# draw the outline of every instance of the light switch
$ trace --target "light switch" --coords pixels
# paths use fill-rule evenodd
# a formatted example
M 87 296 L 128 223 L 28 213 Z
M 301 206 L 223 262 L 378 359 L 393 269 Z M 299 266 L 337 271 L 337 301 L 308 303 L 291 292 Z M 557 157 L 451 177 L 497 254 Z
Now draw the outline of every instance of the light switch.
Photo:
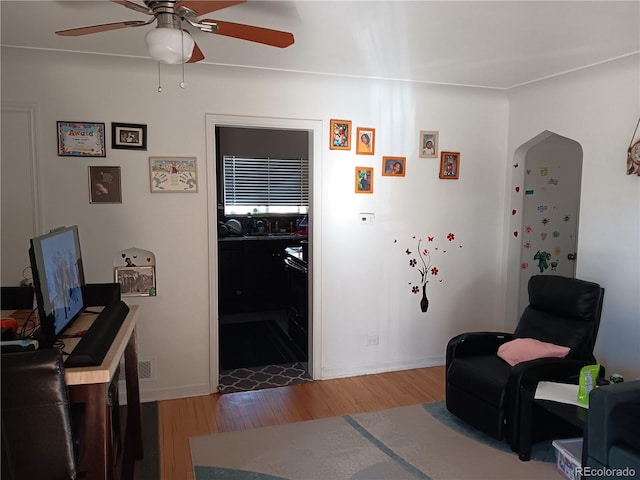
M 360 219 L 360 223 L 362 224 L 366 224 L 368 225 L 373 224 L 375 218 L 375 214 L 373 213 L 360 213 L 359 217 Z

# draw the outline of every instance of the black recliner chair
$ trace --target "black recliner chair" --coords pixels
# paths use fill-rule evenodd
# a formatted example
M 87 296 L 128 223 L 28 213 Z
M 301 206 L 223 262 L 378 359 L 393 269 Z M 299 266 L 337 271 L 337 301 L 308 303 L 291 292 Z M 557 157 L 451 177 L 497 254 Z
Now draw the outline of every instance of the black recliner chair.
M 494 332 L 473 332 L 457 335 L 448 342 L 446 353 L 446 406 L 450 412 L 490 436 L 499 440 L 506 439 L 514 451 L 518 452 L 520 397 L 520 388 L 525 385 L 534 385 L 541 381 L 566 381 L 572 377 L 576 379 L 583 366 L 596 363 L 593 353 L 601 315 L 604 291 L 598 284 L 577 279 L 550 275 L 537 275 L 530 278 L 528 285 L 529 304 L 524 311 L 514 333 Z M 565 358 L 538 358 L 511 365 L 497 355 L 499 346 L 517 338 L 530 338 L 570 349 Z M 543 422 L 537 422 L 532 437 L 535 441 L 547 437 L 557 426 L 558 421 Z

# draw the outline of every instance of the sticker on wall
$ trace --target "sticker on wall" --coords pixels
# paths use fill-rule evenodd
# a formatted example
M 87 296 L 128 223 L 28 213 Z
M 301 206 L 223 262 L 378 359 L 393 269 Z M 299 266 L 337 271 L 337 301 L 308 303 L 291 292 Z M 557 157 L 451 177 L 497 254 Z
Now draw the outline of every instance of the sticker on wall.
M 546 226 L 547 225 L 549 224 L 551 220 L 548 218 L 546 217 L 541 220 L 541 223 Z
M 558 179 L 550 178 L 550 181 L 549 179 L 548 184 L 556 186 L 558 185 L 559 181 Z
M 529 189 L 525 191 L 525 195 L 532 195 L 534 194 L 534 190 L 533 189 Z
M 541 167 L 540 170 L 540 176 L 544 176 L 543 177 L 548 175 L 548 167 Z
M 541 273 L 548 268 L 549 268 L 549 263 L 548 263 L 551 258 L 551 254 L 545 251 L 542 251 L 538 250 L 536 254 L 534 256 L 534 260 L 538 260 L 538 265 L 537 265 Z
M 560 231 L 556 230 L 552 232 L 552 236 L 555 238 L 559 238 L 561 234 Z
M 421 238 L 417 236 L 413 236 L 411 242 L 415 242 L 416 248 L 415 252 L 409 247 L 404 252 L 409 258 L 408 264 L 411 269 L 417 270 L 419 281 L 412 281 L 408 282 L 412 294 L 421 294 L 419 305 L 422 312 L 426 313 L 428 309 L 429 305 L 426 289 L 427 284 L 432 280 L 441 283 L 443 282 L 441 274 L 440 267 L 432 262 L 443 255 L 447 255 L 447 249 L 439 246 L 438 239 L 445 244 L 454 242 L 456 234 L 449 232 L 444 239 L 440 239 L 434 235 Z M 458 244 L 458 248 L 462 249 L 462 244 Z M 396 239 L 393 243 L 397 243 Z
M 537 208 L 537 209 L 539 213 L 543 213 L 547 211 L 548 210 L 548 206 L 546 205 L 539 205 Z
M 526 241 L 525 243 L 524 241 L 523 247 L 526 249 L 531 249 L 532 245 L 530 241 Z
M 546 232 L 542 232 L 540 236 L 542 241 L 546 240 L 547 236 L 548 236 Z

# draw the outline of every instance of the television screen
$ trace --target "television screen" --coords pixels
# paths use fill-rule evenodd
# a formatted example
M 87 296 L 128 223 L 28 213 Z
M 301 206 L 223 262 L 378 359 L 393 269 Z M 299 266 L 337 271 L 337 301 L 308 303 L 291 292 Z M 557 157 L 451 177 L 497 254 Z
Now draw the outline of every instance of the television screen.
M 52 340 L 65 330 L 85 308 L 82 292 L 84 284 L 84 277 L 78 230 L 77 226 L 59 228 L 47 234 L 31 239 L 30 258 L 35 290 L 42 333 Z

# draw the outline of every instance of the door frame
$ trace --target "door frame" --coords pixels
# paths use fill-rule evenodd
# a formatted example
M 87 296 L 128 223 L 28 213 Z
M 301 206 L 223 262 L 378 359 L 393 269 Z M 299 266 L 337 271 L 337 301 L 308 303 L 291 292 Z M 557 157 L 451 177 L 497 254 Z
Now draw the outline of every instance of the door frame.
M 324 129 L 322 120 L 266 117 L 220 114 L 206 114 L 206 155 L 208 212 L 207 217 L 208 230 L 209 300 L 210 346 L 209 351 L 210 393 L 218 392 L 219 376 L 218 300 L 217 213 L 216 138 L 215 131 L 217 126 L 254 127 L 305 130 L 310 134 L 309 148 L 310 208 L 308 213 L 310 242 L 309 247 L 309 350 L 308 371 L 312 378 L 319 379 L 321 360 L 321 336 L 315 332 L 321 332 L 321 269 L 315 267 L 320 265 L 321 239 L 321 173 L 320 175 L 322 137 Z

